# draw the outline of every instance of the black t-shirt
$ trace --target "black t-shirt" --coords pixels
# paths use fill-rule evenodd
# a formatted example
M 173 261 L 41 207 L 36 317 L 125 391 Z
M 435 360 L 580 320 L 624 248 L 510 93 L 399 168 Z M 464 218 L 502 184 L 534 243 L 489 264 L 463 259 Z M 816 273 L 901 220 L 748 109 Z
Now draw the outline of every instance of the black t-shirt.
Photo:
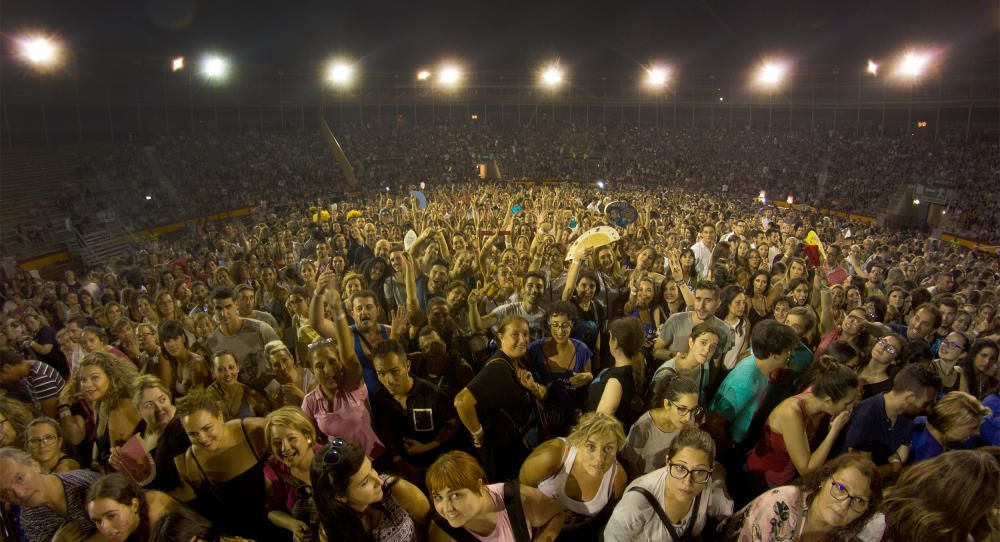
M 179 455 L 184 454 L 191 445 L 189 438 L 182 425 L 179 417 L 175 417 L 168 424 L 161 435 L 156 447 L 152 452 L 156 469 L 155 477 L 145 489 L 153 489 L 166 492 L 180 486 L 180 479 L 174 459 Z M 142 422 L 141 431 L 145 431 L 145 422 Z
M 520 427 L 524 427 L 530 420 L 534 404 L 529 392 L 521 386 L 510 362 L 502 352 L 498 352 L 470 382 L 467 387 L 477 401 L 476 409 L 479 419 L 488 435 L 498 424 L 501 418 L 505 418 L 504 412 Z
M 440 374 L 433 375 L 429 374 L 426 356 L 423 352 L 408 353 L 407 356 L 410 363 L 410 369 L 411 375 L 424 379 L 437 386 L 440 390 L 449 400 L 453 400 L 456 394 L 468 384 L 472 377 L 472 368 L 462 358 L 452 355 L 452 350 L 449 354 L 449 358 Z
M 618 380 L 622 388 L 622 394 L 615 416 L 628 427 L 631 417 L 631 409 L 630 404 L 635 392 L 635 386 L 633 376 L 633 370 L 631 366 L 623 366 L 606 369 L 599 373 L 589 387 L 586 409 L 589 412 L 596 410 L 601 400 L 605 387 L 610 379 Z
M 46 363 L 55 369 L 64 379 L 69 377 L 69 370 L 68 363 L 57 342 L 55 330 L 49 326 L 42 326 L 34 339 L 37 343 L 45 345 L 52 345 L 52 348 L 48 354 L 38 354 L 32 351 L 37 357 L 41 361 Z
M 412 387 L 407 397 L 407 404 L 405 409 L 397 402 L 390 392 L 383 387 L 376 391 L 372 404 L 377 433 L 381 440 L 395 453 L 406 456 L 403 439 L 407 438 L 426 443 L 433 441 L 448 422 L 455 419 L 456 415 L 452 402 L 432 382 L 414 376 Z M 433 457 L 439 454 L 422 454 Z

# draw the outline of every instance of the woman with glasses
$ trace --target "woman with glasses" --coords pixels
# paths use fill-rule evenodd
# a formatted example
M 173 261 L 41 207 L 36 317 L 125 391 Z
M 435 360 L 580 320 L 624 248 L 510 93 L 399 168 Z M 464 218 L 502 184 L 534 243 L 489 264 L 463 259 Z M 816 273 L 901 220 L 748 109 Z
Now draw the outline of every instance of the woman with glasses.
M 603 526 L 602 519 L 607 517 L 614 505 L 621 497 L 628 482 L 628 476 L 615 457 L 626 438 L 621 422 L 605 414 L 587 413 L 582 416 L 566 438 L 550 439 L 536 448 L 521 467 L 519 478 L 522 485 L 538 488 L 544 494 L 559 501 L 566 513 L 562 532 L 573 531 L 576 538 L 595 538 Z
M 425 495 L 415 486 L 406 480 L 379 473 L 375 470 L 362 445 L 353 441 L 333 438 L 330 443 L 315 453 L 310 468 L 310 477 L 321 530 L 320 540 L 334 540 L 346 542 L 407 542 L 423 540 L 430 511 L 430 505 Z
M 64 451 L 64 442 L 61 429 L 57 421 L 47 417 L 41 417 L 33 420 L 28 424 L 26 432 L 26 440 L 27 450 L 35 461 L 39 464 L 43 473 L 60 473 L 80 469 L 80 464 Z
M 804 475 L 821 467 L 826 461 L 834 445 L 850 418 L 850 407 L 858 399 L 858 377 L 852 370 L 828 356 L 823 356 L 811 366 L 804 379 L 807 384 L 805 391 L 782 401 L 767 417 L 761 439 L 747 458 L 747 468 L 757 481 L 759 488 L 780 486 L 789 483 L 797 474 Z
M 160 352 L 161 353 L 156 326 L 150 323 L 141 323 L 136 325 L 135 332 L 140 351 L 139 352 L 139 372 L 159 374 L 161 362 Z
M 323 446 L 316 442 L 315 427 L 302 413 L 299 408 L 286 406 L 272 412 L 265 418 L 264 428 L 271 454 L 264 468 L 264 474 L 269 483 L 269 520 L 275 525 L 290 532 L 295 542 L 309 542 L 315 540 L 319 530 L 318 520 L 312 495 L 312 484 L 310 476 L 310 468 L 315 455 Z
M 622 499 L 615 508 L 604 531 L 604 541 L 609 542 L 632 542 L 640 540 L 676 541 L 697 539 L 714 531 L 715 527 L 733 513 L 733 502 L 726 492 L 724 481 L 713 478 L 715 444 L 709 434 L 695 427 L 686 427 L 680 431 L 667 450 L 664 466 L 633 481 L 628 487 Z
M 591 368 L 592 351 L 582 342 L 571 337 L 577 314 L 576 307 L 567 301 L 557 301 L 550 306 L 546 319 L 548 323 L 549 337 L 532 342 L 528 347 L 527 356 L 527 365 L 536 381 L 547 388 L 544 403 L 546 412 L 549 416 L 550 431 L 560 434 L 571 423 L 570 416 L 577 407 L 577 390 L 589 384 L 593 379 Z
M 862 387 L 861 400 L 892 390 L 894 374 L 899 370 L 898 364 L 902 354 L 905 341 L 902 336 L 892 333 L 879 337 L 871 349 L 869 360 L 858 373 L 860 383 Z
M 691 426 L 698 427 L 703 410 L 699 405 L 700 390 L 698 384 L 687 376 L 681 376 L 675 371 L 669 370 L 658 374 L 662 375 L 655 385 L 650 409 L 633 424 L 621 452 L 622 459 L 629 474 L 633 478 L 641 475 L 648 474 L 664 464 L 668 448 L 683 428 Z
M 853 540 L 874 514 L 881 501 L 882 485 L 877 468 L 865 454 L 853 452 L 835 458 L 809 474 L 798 479 L 794 484 L 774 488 L 760 495 L 734 516 L 727 526 L 724 540 L 728 542 L 836 542 Z
M 261 540 L 288 540 L 288 533 L 270 523 L 267 518 L 267 486 L 264 469 L 269 453 L 263 420 L 259 418 L 245 418 L 226 421 L 217 398 L 206 390 L 196 390 L 179 400 L 176 413 L 191 443 L 187 451 L 175 458 L 182 485 L 173 494 L 181 502 L 188 503 L 226 534 Z
M 941 393 L 947 393 L 953 391 L 968 391 L 968 380 L 958 367 L 959 363 L 964 357 L 973 341 L 968 335 L 958 331 L 952 331 L 940 341 L 938 356 L 933 362 L 935 368 L 942 381 Z

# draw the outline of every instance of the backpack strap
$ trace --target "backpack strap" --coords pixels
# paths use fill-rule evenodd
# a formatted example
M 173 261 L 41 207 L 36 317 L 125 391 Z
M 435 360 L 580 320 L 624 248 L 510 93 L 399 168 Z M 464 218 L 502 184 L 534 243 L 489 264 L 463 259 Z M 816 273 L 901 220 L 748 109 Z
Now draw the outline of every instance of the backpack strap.
M 443 531 L 450 537 L 457 542 L 479 542 L 477 538 L 475 537 L 464 528 L 457 528 L 453 527 L 435 511 L 432 513 L 432 521 Z
M 651 492 L 645 488 L 636 486 L 628 490 L 634 491 L 644 496 L 647 501 L 659 518 L 670 535 L 672 540 L 678 542 L 691 541 L 696 539 L 690 534 L 696 519 L 697 510 L 700 504 L 701 494 L 698 495 L 693 503 L 691 520 L 683 533 L 678 534 L 659 502 Z
M 504 483 L 504 503 L 516 542 L 531 542 L 532 538 L 531 530 L 528 526 L 524 513 L 520 490 L 520 481 L 516 479 L 512 481 Z

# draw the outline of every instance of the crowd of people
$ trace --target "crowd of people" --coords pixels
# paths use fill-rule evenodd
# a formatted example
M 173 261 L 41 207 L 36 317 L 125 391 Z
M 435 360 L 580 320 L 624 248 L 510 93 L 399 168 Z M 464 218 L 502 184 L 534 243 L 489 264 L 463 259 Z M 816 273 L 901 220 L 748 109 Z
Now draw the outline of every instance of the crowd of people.
M 484 163 L 505 179 L 565 179 L 590 182 L 605 180 L 631 185 L 678 186 L 689 190 L 724 191 L 732 197 L 755 197 L 763 189 L 769 198 L 783 200 L 791 194 L 796 202 L 841 211 L 883 215 L 899 202 L 902 188 L 910 185 L 943 186 L 951 191 L 942 228 L 987 243 L 1000 244 L 1000 200 L 992 188 L 1000 179 L 1000 153 L 995 140 L 971 141 L 949 138 L 859 136 L 825 131 L 775 134 L 719 129 L 679 130 L 644 126 L 502 125 L 478 120 L 468 124 L 413 125 L 337 124 L 333 128 L 363 188 L 471 180 L 478 172 L 474 164 Z M 91 194 L 97 207 L 117 209 L 117 214 L 139 229 L 247 206 L 313 199 L 344 183 L 336 162 L 320 136 L 313 129 L 270 133 L 179 135 L 164 137 L 148 148 L 134 145 L 89 148 L 78 161 L 102 183 L 88 177 L 83 184 L 106 184 L 152 200 L 117 200 L 104 194 Z M 77 222 L 85 219 L 88 213 L 77 211 Z
M 439 183 L 426 188 L 427 207 L 404 192 L 368 191 L 350 202 L 320 202 L 260 219 L 211 224 L 179 239 L 160 239 L 132 256 L 46 282 L 22 272 L 4 282 L 0 340 L 0 532 L 5 540 L 343 540 L 347 541 L 758 540 L 995 541 L 1000 525 L 1000 338 L 997 257 L 919 236 L 704 191 L 620 184 L 605 193 L 577 185 L 529 186 L 510 183 Z M 635 213 L 605 213 L 615 200 L 632 203 Z M 524 154 L 523 140 L 503 153 Z

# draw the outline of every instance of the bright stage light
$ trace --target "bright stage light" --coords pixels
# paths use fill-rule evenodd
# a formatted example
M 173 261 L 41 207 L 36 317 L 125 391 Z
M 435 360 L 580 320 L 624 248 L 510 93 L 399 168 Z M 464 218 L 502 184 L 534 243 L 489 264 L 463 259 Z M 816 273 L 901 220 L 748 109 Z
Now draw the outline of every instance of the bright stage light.
M 44 36 L 39 36 L 28 36 L 19 40 L 20 56 L 27 62 L 36 68 L 43 69 L 55 66 L 59 61 L 61 50 L 60 45 L 51 39 Z
M 563 81 L 564 76 L 563 71 L 558 64 L 553 64 L 542 69 L 541 80 L 544 87 L 554 88 L 560 85 Z
M 648 69 L 646 75 L 646 84 L 650 87 L 663 87 L 667 83 L 669 75 L 669 70 L 662 67 L 653 67 Z
M 773 61 L 767 61 L 760 66 L 756 79 L 757 84 L 766 87 L 777 87 L 783 80 L 787 71 L 787 67 L 785 64 Z
M 417 73 L 417 79 L 422 81 L 425 80 L 429 79 L 431 75 L 431 72 L 426 70 L 422 70 Z
M 916 79 L 923 75 L 929 64 L 931 59 L 930 54 L 923 52 L 918 52 L 910 51 L 905 53 L 897 64 L 896 73 L 897 76 L 911 79 Z
M 176 72 L 182 70 L 184 67 L 184 56 L 178 56 L 172 60 L 171 68 L 172 66 L 172 71 Z
M 603 180 L 599 180 L 598 182 L 597 180 L 597 185 L 600 189 L 604 189 L 605 188 L 605 184 Z
M 439 84 L 450 87 L 457 86 L 462 76 L 461 70 L 455 66 L 448 65 L 442 68 L 438 77 Z
M 792 195 L 788 195 L 786 199 L 786 202 L 790 205 L 794 204 L 794 198 Z
M 201 69 L 203 75 L 210 79 L 220 79 L 225 76 L 228 71 L 228 62 L 223 58 L 216 55 L 210 55 L 203 61 Z
M 912 201 L 913 205 L 920 205 L 920 203 L 921 203 L 919 199 L 915 199 Z
M 329 66 L 327 80 L 332 83 L 339 86 L 345 86 L 349 84 L 353 78 L 354 72 L 354 67 L 344 61 L 335 61 Z
M 878 64 L 872 60 L 868 60 L 867 66 L 866 70 L 869 75 L 877 76 L 879 68 Z

